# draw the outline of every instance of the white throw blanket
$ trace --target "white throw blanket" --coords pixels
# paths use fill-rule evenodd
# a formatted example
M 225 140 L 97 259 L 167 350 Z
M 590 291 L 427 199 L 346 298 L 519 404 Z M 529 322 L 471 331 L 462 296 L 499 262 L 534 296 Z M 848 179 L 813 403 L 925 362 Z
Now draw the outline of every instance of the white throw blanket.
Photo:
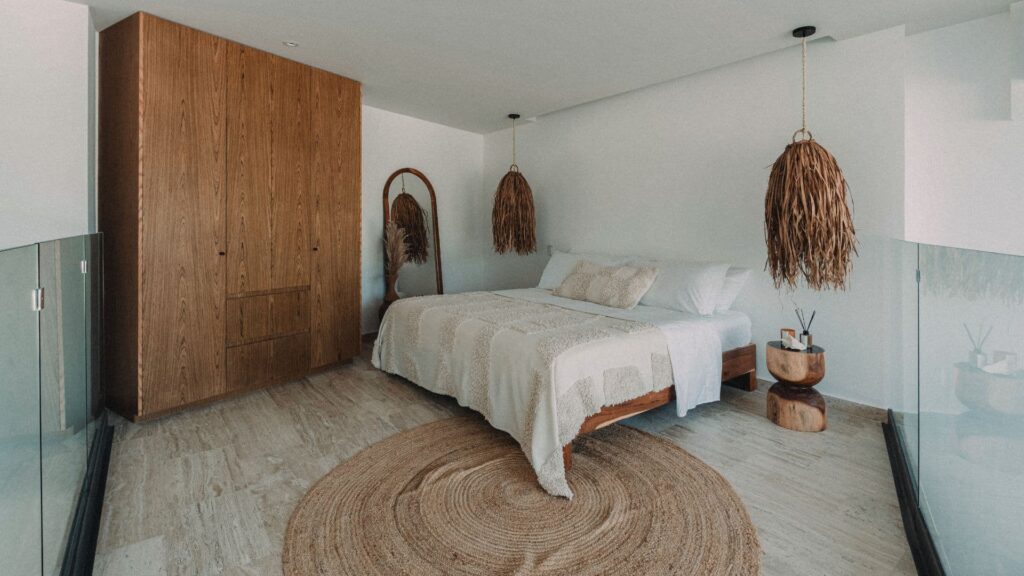
M 587 313 L 634 321 L 650 323 L 659 329 L 665 338 L 671 362 L 677 401 L 677 416 L 682 417 L 691 409 L 701 404 L 720 400 L 723 349 L 718 333 L 706 319 L 682 312 L 640 305 L 628 311 L 554 296 L 550 291 L 534 288 L 494 292 L 497 294 L 562 307 Z
M 678 415 L 698 404 L 718 399 L 721 373 L 721 344 L 717 333 L 701 321 L 643 307 L 628 311 L 555 297 L 542 290 L 530 289 L 494 293 L 486 292 L 401 299 L 390 307 L 383 320 L 373 353 L 374 367 L 400 375 L 429 390 L 455 397 L 460 403 L 481 413 L 495 427 L 515 437 L 537 474 L 540 485 L 552 495 L 573 496 L 565 477 L 562 447 L 572 441 L 586 417 L 611 406 L 675 384 Z

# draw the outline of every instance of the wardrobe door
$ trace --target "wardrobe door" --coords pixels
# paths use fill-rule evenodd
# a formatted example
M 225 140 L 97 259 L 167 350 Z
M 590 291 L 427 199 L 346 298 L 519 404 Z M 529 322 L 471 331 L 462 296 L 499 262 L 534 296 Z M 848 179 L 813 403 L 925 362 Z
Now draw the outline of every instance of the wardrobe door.
M 139 341 L 140 413 L 149 415 L 223 393 L 225 384 L 224 353 L 224 259 L 218 255 L 224 248 L 224 197 L 225 41 L 209 35 L 144 14 L 142 36 L 141 157 L 139 203 Z
M 308 286 L 310 282 L 309 182 L 310 118 L 309 102 L 310 80 L 309 67 L 239 44 L 228 43 L 227 204 L 228 208 L 227 293 L 233 295 Z
M 318 367 L 350 359 L 360 353 L 360 175 L 361 165 L 360 86 L 357 82 L 318 70 L 312 70 L 312 93 L 312 240 L 313 248 L 311 286 L 311 367 Z

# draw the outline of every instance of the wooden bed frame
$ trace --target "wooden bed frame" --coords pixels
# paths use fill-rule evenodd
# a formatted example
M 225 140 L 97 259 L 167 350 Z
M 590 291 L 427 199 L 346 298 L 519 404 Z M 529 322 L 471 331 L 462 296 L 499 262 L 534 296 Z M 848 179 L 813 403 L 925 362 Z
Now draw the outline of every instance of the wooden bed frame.
M 605 407 L 599 412 L 588 417 L 582 424 L 577 436 L 602 428 L 623 419 L 666 405 L 675 399 L 674 387 L 652 392 L 624 403 Z M 722 372 L 722 383 L 748 391 L 757 390 L 756 367 L 756 344 L 751 344 L 747 346 L 730 350 L 723 353 Z M 562 447 L 566 473 L 572 469 L 572 442 Z

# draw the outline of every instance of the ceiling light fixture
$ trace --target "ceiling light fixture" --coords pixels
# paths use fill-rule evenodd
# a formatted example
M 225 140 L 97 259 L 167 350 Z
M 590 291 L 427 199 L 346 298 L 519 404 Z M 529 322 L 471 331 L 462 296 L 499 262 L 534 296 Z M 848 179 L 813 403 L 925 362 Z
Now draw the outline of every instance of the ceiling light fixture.
M 836 159 L 813 138 L 807 123 L 807 39 L 816 32 L 814 26 L 803 26 L 793 31 L 793 36 L 802 42 L 802 126 L 792 135 L 791 142 L 772 166 L 765 202 L 765 236 L 768 252 L 767 268 L 771 272 L 776 288 L 787 286 L 794 289 L 801 277 L 812 290 L 845 289 L 852 266 L 851 256 L 857 255 L 856 238 L 848 200 L 848 186 Z
M 513 251 L 520 255 L 525 255 L 536 252 L 536 222 L 532 191 L 528 183 L 516 163 L 516 141 L 515 122 L 521 116 L 514 113 L 507 116 L 512 120 L 512 163 L 507 174 L 501 180 L 495 194 L 492 216 L 492 228 L 494 249 L 497 253 L 502 254 Z
M 300 45 L 296 42 L 292 41 L 283 41 L 282 44 L 287 47 L 294 48 L 294 47 L 298 47 Z

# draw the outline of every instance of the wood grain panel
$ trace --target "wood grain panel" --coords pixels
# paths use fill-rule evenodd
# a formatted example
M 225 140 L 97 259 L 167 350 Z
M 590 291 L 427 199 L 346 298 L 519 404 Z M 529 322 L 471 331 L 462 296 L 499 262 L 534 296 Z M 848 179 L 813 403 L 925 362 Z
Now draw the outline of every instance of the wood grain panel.
M 140 65 L 141 14 L 136 14 L 104 30 L 99 37 L 98 200 L 99 230 L 103 233 L 104 267 L 102 362 L 102 383 L 107 406 L 130 418 L 138 413 L 138 255 L 139 213 L 138 190 L 139 183 Z
M 224 261 L 218 254 L 225 249 L 224 240 L 225 40 L 147 15 L 142 16 L 142 70 L 140 219 L 140 413 L 156 412 L 217 395 L 224 391 Z
M 309 330 L 309 290 L 300 290 L 272 294 L 228 299 L 226 306 L 226 338 L 228 347 L 259 341 Z
M 361 220 L 360 197 L 361 165 L 361 88 L 357 82 L 318 70 L 312 70 L 312 127 L 313 135 L 311 188 L 312 200 L 312 236 L 313 252 L 311 282 L 311 364 L 314 368 L 350 359 L 360 353 L 360 231 Z
M 310 140 L 309 93 L 310 73 L 308 67 L 249 47 L 231 43 L 228 47 L 227 199 L 228 209 L 227 291 L 232 294 L 309 285 L 309 154 Z
M 308 332 L 296 335 L 234 347 L 227 349 L 227 392 L 256 389 L 301 378 L 309 370 L 310 338 Z
M 271 254 L 272 288 L 309 286 L 311 245 L 309 216 L 311 147 L 312 143 L 311 133 L 310 98 L 311 67 L 281 58 L 275 58 L 273 117 L 275 121 L 273 163 L 272 241 Z

